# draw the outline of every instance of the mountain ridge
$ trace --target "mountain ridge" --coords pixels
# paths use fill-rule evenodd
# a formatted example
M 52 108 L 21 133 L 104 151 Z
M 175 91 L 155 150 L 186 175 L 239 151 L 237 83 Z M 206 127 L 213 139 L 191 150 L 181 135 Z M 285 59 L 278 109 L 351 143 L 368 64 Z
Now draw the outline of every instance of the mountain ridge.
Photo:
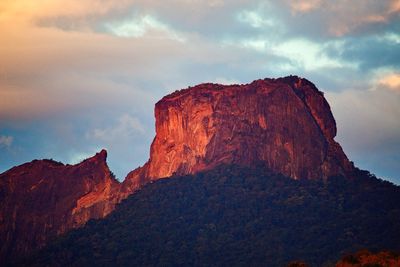
M 260 79 L 247 84 L 237 85 L 225 85 L 205 83 L 169 94 L 156 103 L 154 112 L 156 120 L 156 134 L 150 148 L 150 159 L 142 166 L 131 171 L 121 183 L 115 180 L 106 163 L 107 153 L 104 149 L 92 157 L 76 165 L 66 165 L 49 160 L 36 161 L 18 166 L 0 174 L 1 209 L 0 240 L 9 240 L 1 246 L 0 257 L 6 257 L 10 249 L 21 252 L 29 251 L 34 246 L 43 246 L 50 238 L 83 225 L 90 219 L 104 217 L 114 209 L 115 205 L 150 182 L 175 175 L 185 175 L 210 170 L 222 164 L 234 164 L 246 167 L 262 165 L 274 172 L 296 179 L 327 179 L 331 176 L 342 175 L 351 179 L 354 167 L 334 138 L 336 134 L 336 124 L 328 103 L 321 92 L 312 82 L 297 76 L 290 76 L 276 79 Z M 32 221 L 32 229 L 40 228 L 30 238 L 20 237 L 30 229 L 23 216 L 19 220 L 16 216 L 6 217 L 18 210 L 26 211 L 27 216 L 37 213 L 47 206 L 51 215 L 47 219 Z M 19 203 L 18 198 L 29 199 L 36 206 L 31 210 L 29 201 Z M 36 199 L 50 198 L 41 208 Z M 43 176 L 47 177 L 47 183 L 34 180 Z M 42 188 L 41 194 L 36 194 L 32 188 Z M 68 177 L 74 178 L 72 187 L 68 185 Z M 56 211 L 61 202 L 65 206 Z M 65 223 L 58 222 L 59 218 L 64 218 Z M 13 242 L 23 242 L 16 247 Z M 14 186 L 7 186 L 13 182 Z
M 289 262 L 301 260 L 313 266 L 332 266 L 340 257 L 364 248 L 374 251 L 387 250 L 400 251 L 400 223 L 398 219 L 400 212 L 400 187 L 379 179 L 367 172 L 355 169 L 352 179 L 339 176 L 324 180 L 297 180 L 274 173 L 262 166 L 250 168 L 233 165 L 221 165 L 213 169 L 187 175 L 160 179 L 146 185 L 123 201 L 109 216 L 101 220 L 91 220 L 88 224 L 61 237 L 42 250 L 21 261 L 18 266 L 178 266 L 286 266 Z
M 116 202 L 112 190 L 117 186 L 118 182 L 112 175 L 106 163 L 107 152 L 103 150 L 95 155 L 75 165 L 67 165 L 51 160 L 36 160 L 20 165 L 0 174 L 0 239 L 3 243 L 0 247 L 0 261 L 15 257 L 23 254 L 35 247 L 41 247 L 50 239 L 62 234 L 71 229 L 82 226 L 89 218 L 102 218 L 113 210 Z

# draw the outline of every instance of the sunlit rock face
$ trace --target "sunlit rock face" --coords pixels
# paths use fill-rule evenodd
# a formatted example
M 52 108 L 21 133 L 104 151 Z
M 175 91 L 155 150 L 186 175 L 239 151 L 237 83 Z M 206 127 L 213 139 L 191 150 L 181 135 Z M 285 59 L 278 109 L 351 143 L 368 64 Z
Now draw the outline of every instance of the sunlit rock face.
M 233 163 L 246 166 L 264 164 L 273 171 L 287 175 L 295 179 L 323 179 L 335 175 L 345 175 L 352 170 L 352 165 L 343 152 L 339 144 L 334 141 L 336 133 L 336 124 L 329 106 L 322 93 L 310 81 L 294 76 L 284 78 L 257 80 L 247 85 L 237 85 L 201 84 L 166 96 L 157 103 L 155 108 L 156 126 L 156 136 L 151 146 L 150 159 L 145 166 L 128 175 L 125 183 L 131 190 L 150 180 L 166 177 L 176 174 L 189 174 L 208 169 L 224 163 Z
M 107 152 L 103 151 L 77 165 L 66 165 L 50 160 L 36 160 L 11 169 L 0 175 L 0 258 L 0 262 L 10 259 L 41 247 L 50 239 L 71 229 L 76 228 L 86 223 L 91 218 L 102 218 L 114 209 L 116 192 L 119 184 L 112 176 L 106 162 Z
M 211 169 L 221 164 L 236 164 L 246 166 L 264 165 L 272 171 L 286 175 L 296 179 L 324 179 L 334 175 L 348 175 L 354 169 L 339 145 L 334 140 L 336 133 L 336 125 L 329 106 L 322 93 L 310 81 L 293 76 L 283 78 L 258 80 L 246 85 L 235 85 L 201 84 L 166 96 L 155 105 L 156 135 L 150 149 L 150 158 L 145 165 L 132 171 L 121 184 L 113 178 L 106 162 L 107 154 L 105 150 L 77 165 L 66 165 L 50 160 L 36 160 L 11 169 L 0 175 L 0 261 L 17 257 L 46 244 L 48 240 L 71 229 L 84 225 L 89 219 L 102 218 L 111 212 L 116 204 L 149 182 L 176 174 L 191 174 L 204 170 Z

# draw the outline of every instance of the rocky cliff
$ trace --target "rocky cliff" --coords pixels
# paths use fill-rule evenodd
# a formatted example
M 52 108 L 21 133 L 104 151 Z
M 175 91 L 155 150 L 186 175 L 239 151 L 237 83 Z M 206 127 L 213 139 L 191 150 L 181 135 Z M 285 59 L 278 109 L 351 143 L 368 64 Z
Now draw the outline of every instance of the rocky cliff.
M 113 178 L 106 162 L 107 152 L 103 151 L 77 165 L 66 165 L 50 160 L 37 160 L 15 167 L 0 175 L 0 263 L 16 257 L 44 245 L 46 241 L 73 228 L 79 227 L 92 218 L 102 218 L 114 209 L 116 190 L 119 183 Z
M 335 175 L 347 175 L 353 168 L 340 146 L 334 139 L 336 132 L 336 124 L 329 106 L 322 93 L 310 81 L 294 76 L 284 78 L 257 80 L 249 84 L 237 85 L 202 84 L 170 94 L 159 101 L 155 106 L 156 128 L 156 136 L 151 146 L 150 159 L 141 169 L 137 169 L 129 174 L 125 182 L 125 191 L 128 192 L 148 181 L 177 174 L 190 174 L 215 167 L 220 164 L 233 163 L 245 166 L 263 164 L 273 171 L 298 179 L 323 179 Z
M 294 76 L 284 78 L 257 80 L 249 84 L 237 85 L 202 84 L 172 93 L 159 101 L 155 106 L 156 134 L 150 150 L 150 158 L 145 165 L 129 173 L 122 185 L 114 179 L 106 163 L 107 154 L 105 150 L 77 165 L 66 165 L 50 160 L 36 160 L 14 168 L 0 175 L 0 260 L 15 257 L 45 244 L 48 239 L 84 224 L 91 218 L 102 218 L 114 209 L 115 205 L 145 184 L 155 180 L 177 174 L 190 174 L 210 169 L 222 164 L 235 164 L 245 166 L 263 165 L 273 172 L 282 174 L 297 179 L 325 179 L 330 176 L 339 175 L 349 176 L 353 167 L 334 138 L 336 134 L 336 124 L 329 106 L 322 93 L 310 81 Z

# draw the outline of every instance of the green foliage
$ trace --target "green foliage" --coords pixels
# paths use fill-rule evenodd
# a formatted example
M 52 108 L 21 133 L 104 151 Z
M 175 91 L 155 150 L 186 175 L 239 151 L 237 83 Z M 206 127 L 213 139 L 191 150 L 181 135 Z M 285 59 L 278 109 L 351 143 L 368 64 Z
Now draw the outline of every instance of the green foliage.
M 148 185 L 121 203 L 113 213 L 103 220 L 91 221 L 83 228 L 73 231 L 57 240 L 41 251 L 19 263 L 25 266 L 285 266 L 290 262 L 301 260 L 315 266 L 321 266 L 325 263 L 336 261 L 341 255 L 366 247 L 372 249 L 400 249 L 400 190 L 398 186 L 379 180 L 366 172 L 358 171 L 354 180 L 335 176 L 325 181 L 299 181 L 271 173 L 262 168 L 251 169 L 234 166 L 222 166 L 213 170 L 194 175 L 160 180 Z

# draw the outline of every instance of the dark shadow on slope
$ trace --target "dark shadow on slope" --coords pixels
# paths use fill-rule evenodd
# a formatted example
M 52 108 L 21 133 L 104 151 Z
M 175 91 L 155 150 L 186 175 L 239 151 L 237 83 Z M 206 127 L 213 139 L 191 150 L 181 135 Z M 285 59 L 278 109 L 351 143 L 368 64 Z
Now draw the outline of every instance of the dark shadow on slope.
M 365 171 L 355 170 L 354 179 L 332 177 L 326 181 L 295 180 L 269 172 L 262 168 L 252 169 L 235 166 L 221 166 L 213 170 L 193 175 L 163 179 L 148 185 L 121 203 L 113 213 L 103 220 L 91 221 L 84 228 L 73 231 L 54 242 L 46 248 L 20 263 L 25 266 L 284 266 L 291 261 L 302 260 L 313 266 L 321 266 L 335 262 L 344 254 L 366 248 L 373 250 L 390 249 L 400 251 L 400 187 L 376 178 Z

